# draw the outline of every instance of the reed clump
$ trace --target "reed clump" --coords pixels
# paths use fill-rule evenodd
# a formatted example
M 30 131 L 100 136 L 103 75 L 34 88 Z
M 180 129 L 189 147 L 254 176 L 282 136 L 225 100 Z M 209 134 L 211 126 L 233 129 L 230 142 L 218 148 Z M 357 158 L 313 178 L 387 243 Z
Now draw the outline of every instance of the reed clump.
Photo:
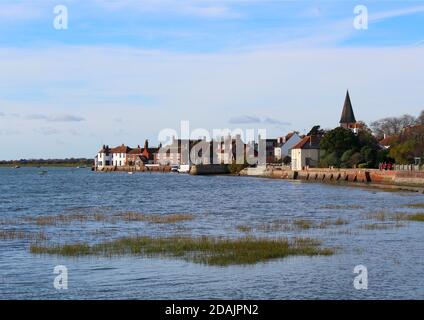
M 273 221 L 269 223 L 262 223 L 258 228 L 259 230 L 264 231 L 272 232 L 273 231 L 293 231 L 297 230 L 320 229 L 325 229 L 332 226 L 338 226 L 345 225 L 349 223 L 347 220 L 341 218 L 333 219 L 325 219 L 321 221 L 316 221 L 309 219 L 299 218 L 301 219 L 297 219 L 289 220 L 287 219 L 283 220 L 279 220 Z
M 238 231 L 246 233 L 252 232 L 253 228 L 252 226 L 246 225 L 237 225 L 236 228 Z
M 135 212 L 125 212 L 114 214 L 108 214 L 96 212 L 94 213 L 90 212 L 86 213 L 80 212 L 75 213 L 43 216 L 29 217 L 24 218 L 25 222 L 33 223 L 39 226 L 54 226 L 64 224 L 68 224 L 72 222 L 89 222 L 87 221 L 102 222 L 115 223 L 119 221 L 131 222 L 136 221 L 142 221 L 152 223 L 161 224 L 166 223 L 170 224 L 185 221 L 189 221 L 194 219 L 194 216 L 190 214 L 147 214 Z
M 420 222 L 424 222 L 424 213 L 419 213 L 415 214 L 409 215 L 407 217 L 407 220 L 412 221 Z
M 381 211 L 375 213 L 371 213 L 366 216 L 367 218 L 376 220 L 381 221 L 398 221 L 396 222 L 405 221 L 409 221 L 424 222 L 424 213 L 417 213 L 413 214 L 402 212 L 395 212 L 389 213 Z
M 48 239 L 47 235 L 43 232 L 31 232 L 19 230 L 0 230 L 0 239 L 3 240 L 46 240 Z
M 85 243 L 58 245 L 47 245 L 33 244 L 30 248 L 31 253 L 38 254 L 50 254 L 66 256 L 76 256 L 97 255 L 106 256 L 129 255 L 139 255 L 151 257 L 160 256 L 180 258 L 197 263 L 220 266 L 253 264 L 290 256 L 313 256 L 322 255 L 326 256 L 334 254 L 335 250 L 331 248 L 322 248 L 319 241 L 307 238 L 296 238 L 291 240 L 284 238 L 272 239 L 266 238 L 246 237 L 235 239 L 205 236 L 201 237 L 187 237 L 177 236 L 156 238 L 144 236 L 122 238 L 93 245 L 89 245 Z
M 347 204 L 343 205 L 337 204 L 327 204 L 320 207 L 322 209 L 330 209 L 339 210 L 348 209 L 352 210 L 357 209 L 362 209 L 363 207 L 363 206 L 355 204 Z
M 170 224 L 187 221 L 190 221 L 194 219 L 194 215 L 190 214 L 179 213 L 173 214 L 147 214 L 135 212 L 123 212 L 125 213 L 120 213 L 115 216 L 123 220 L 128 222 L 135 221 L 140 221 L 153 223 L 158 224 Z
M 410 208 L 415 208 L 420 209 L 424 208 L 424 203 L 411 203 L 413 204 L 408 204 L 404 206 Z

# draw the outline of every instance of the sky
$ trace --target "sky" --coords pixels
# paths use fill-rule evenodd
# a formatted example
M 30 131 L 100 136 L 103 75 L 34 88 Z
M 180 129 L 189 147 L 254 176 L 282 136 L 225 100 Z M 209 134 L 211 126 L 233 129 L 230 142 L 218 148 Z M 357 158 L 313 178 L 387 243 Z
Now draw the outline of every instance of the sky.
M 157 144 L 160 131 L 167 128 L 180 132 L 180 121 L 189 121 L 190 129 L 203 128 L 212 133 L 212 129 L 267 129 L 267 137 L 277 137 L 294 130 L 305 133 L 316 123 L 325 128 L 337 127 L 347 88 L 349 90 L 356 118 L 367 123 L 381 118 L 405 114 L 418 115 L 424 108 L 424 1 L 362 1 L 214 0 L 0 0 L 0 159 L 94 157 L 101 145 L 143 145 L 146 138 L 152 145 Z M 361 4 L 368 10 L 367 29 L 354 27 L 359 13 L 353 10 Z M 66 6 L 68 16 L 66 29 L 55 28 L 59 13 L 53 10 L 58 5 Z

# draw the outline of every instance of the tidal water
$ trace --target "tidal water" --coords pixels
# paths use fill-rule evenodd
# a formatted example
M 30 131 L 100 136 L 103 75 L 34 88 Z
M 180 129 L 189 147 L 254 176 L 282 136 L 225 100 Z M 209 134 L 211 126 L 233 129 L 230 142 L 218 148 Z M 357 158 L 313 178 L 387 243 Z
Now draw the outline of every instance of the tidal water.
M 259 237 L 308 237 L 321 240 L 324 246 L 338 248 L 334 256 L 291 257 L 250 265 L 208 266 L 174 258 L 152 258 L 134 256 L 112 257 L 82 257 L 74 258 L 32 254 L 29 250 L 30 244 L 37 240 L 0 238 L 0 299 L 404 299 L 424 299 L 424 222 L 397 222 L 372 220 L 375 212 L 397 213 L 417 213 L 421 210 L 408 208 L 407 204 L 424 203 L 424 194 L 389 192 L 379 190 L 293 181 L 227 176 L 193 176 L 178 174 L 143 173 L 130 175 L 123 173 L 95 173 L 87 169 L 65 168 L 1 168 L 0 173 L 0 231 L 43 232 L 49 240 L 56 243 L 75 242 L 95 242 L 101 239 L 112 239 L 127 235 L 205 235 L 240 237 L 248 234 Z M 94 211 L 108 213 L 131 211 L 160 215 L 175 213 L 191 214 L 195 219 L 172 224 L 158 224 L 142 222 L 73 222 L 56 225 L 37 225 L 27 221 L 32 217 Z M 262 228 L 280 219 L 306 219 L 318 222 L 342 218 L 347 224 L 299 230 L 276 230 Z M 56 276 L 53 271 L 56 265 L 65 265 L 68 271 L 68 290 L 56 290 L 52 284 Z M 356 290 L 353 284 L 356 275 L 353 271 L 356 265 L 365 265 L 368 271 L 368 289 Z M 252 226 L 250 234 L 241 230 L 238 226 Z M 40 174 L 40 170 L 48 170 L 47 174 Z

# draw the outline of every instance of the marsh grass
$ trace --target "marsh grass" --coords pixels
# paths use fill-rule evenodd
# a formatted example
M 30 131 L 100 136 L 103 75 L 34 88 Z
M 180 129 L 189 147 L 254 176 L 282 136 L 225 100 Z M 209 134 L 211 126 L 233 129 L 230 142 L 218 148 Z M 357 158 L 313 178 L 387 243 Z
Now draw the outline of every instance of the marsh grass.
M 252 226 L 246 225 L 238 225 L 237 224 L 236 229 L 241 232 L 248 233 L 252 232 L 253 228 Z
M 72 213 L 68 214 L 64 214 L 44 216 L 28 217 L 23 218 L 26 222 L 33 223 L 39 226 L 53 226 L 57 225 L 66 224 L 76 221 L 83 222 L 91 220 L 98 221 L 102 219 L 105 220 L 106 216 L 98 213 L 94 214 L 90 213 L 91 214 L 79 213 Z
M 46 240 L 48 239 L 47 235 L 43 232 L 31 232 L 19 230 L 0 230 L 0 239 L 3 240 Z
M 194 219 L 194 216 L 190 214 L 147 214 L 135 212 L 125 212 L 113 214 L 108 214 L 97 212 L 90 212 L 86 213 L 82 212 L 74 212 L 74 213 L 32 217 L 25 217 L 24 221 L 35 224 L 39 226 L 55 226 L 72 223 L 73 222 L 87 222 L 91 221 L 96 222 L 100 222 L 115 223 L 119 221 L 129 222 L 140 221 L 159 224 L 169 223 L 170 224 L 185 221 L 189 221 Z
M 369 230 L 385 230 L 397 228 L 404 226 L 402 223 L 394 223 L 396 224 L 390 223 L 372 223 L 370 224 L 364 224 L 360 225 L 361 230 L 362 229 Z
M 407 216 L 407 220 L 412 221 L 420 222 L 424 222 L 424 213 L 417 213 L 419 214 L 415 214 L 409 215 Z
M 322 248 L 319 241 L 307 238 L 297 238 L 290 240 L 283 238 L 277 239 L 246 237 L 236 239 L 207 237 L 183 237 L 179 236 L 156 238 L 141 236 L 128 237 L 93 245 L 84 244 L 48 245 L 33 244 L 30 248 L 31 253 L 38 254 L 49 254 L 65 256 L 78 256 L 95 255 L 106 256 L 129 255 L 139 255 L 151 257 L 159 256 L 181 258 L 185 260 L 201 264 L 222 266 L 251 264 L 291 256 L 313 256 L 322 255 L 326 256 L 334 254 L 335 250 L 331 248 Z
M 262 223 L 258 228 L 258 230 L 271 232 L 276 231 L 294 231 L 298 230 L 319 229 L 324 229 L 328 228 L 332 226 L 340 226 L 345 225 L 350 222 L 342 218 L 332 219 L 325 219 L 321 221 L 316 221 L 309 219 L 299 218 L 301 219 L 295 219 L 291 220 L 287 219 L 283 220 L 276 220 L 269 223 Z
M 363 206 L 355 204 L 348 204 L 344 205 L 334 204 L 327 204 L 320 207 L 322 209 L 330 209 L 339 210 L 348 209 L 352 210 L 356 209 L 360 209 L 364 208 Z
M 404 206 L 410 208 L 415 208 L 420 209 L 424 208 L 424 203 L 414 203 L 412 204 L 408 204 Z
M 146 214 L 134 212 L 126 212 L 124 213 L 120 213 L 115 216 L 123 220 L 128 222 L 135 221 L 140 221 L 153 223 L 158 224 L 170 224 L 187 221 L 190 221 L 194 219 L 194 215 L 190 214 L 177 213 L 175 214 Z
M 257 226 L 256 229 L 260 231 L 267 232 L 291 231 L 292 231 L 293 227 L 288 219 L 279 219 L 279 220 L 275 220 L 267 223 L 262 223 Z
M 401 212 L 390 212 L 378 211 L 380 212 L 371 213 L 366 215 L 366 218 L 381 221 L 394 221 L 398 222 L 405 221 L 409 221 L 424 222 L 424 213 L 417 213 L 413 214 Z
M 346 220 L 341 218 L 339 218 L 332 220 L 333 219 L 328 219 L 324 220 L 319 223 L 318 228 L 323 229 L 324 229 L 331 226 L 340 226 L 349 224 L 349 221 Z
M 293 225 L 298 229 L 303 229 L 301 230 L 313 228 L 315 225 L 313 221 L 305 219 L 298 219 L 293 221 Z

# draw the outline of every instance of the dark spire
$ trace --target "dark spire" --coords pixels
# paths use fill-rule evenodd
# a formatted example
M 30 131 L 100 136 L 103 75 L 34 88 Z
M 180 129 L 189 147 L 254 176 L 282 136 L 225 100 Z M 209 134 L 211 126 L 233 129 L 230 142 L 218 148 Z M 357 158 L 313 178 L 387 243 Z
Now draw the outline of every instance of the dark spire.
M 341 116 L 340 123 L 343 124 L 355 123 L 356 121 L 352 107 L 351 100 L 350 101 L 349 91 L 347 91 L 345 100 L 342 113 Z

